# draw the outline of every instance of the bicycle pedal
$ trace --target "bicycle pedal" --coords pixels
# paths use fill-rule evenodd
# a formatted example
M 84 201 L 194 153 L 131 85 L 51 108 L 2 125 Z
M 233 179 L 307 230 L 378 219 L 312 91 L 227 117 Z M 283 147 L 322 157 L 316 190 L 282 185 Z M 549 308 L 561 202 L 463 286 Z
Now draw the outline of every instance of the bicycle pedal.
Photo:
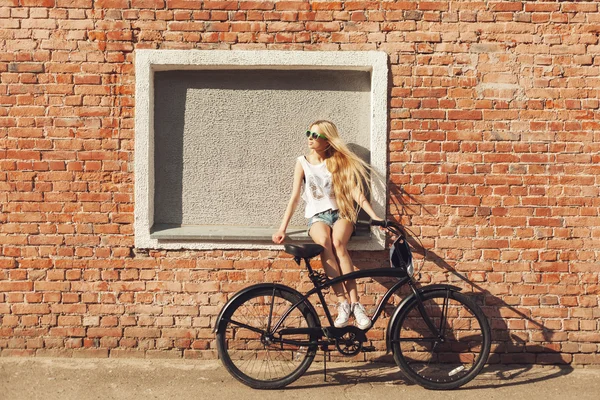
M 368 352 L 372 352 L 376 351 L 376 350 L 375 346 L 363 346 L 361 350 L 361 351 L 365 353 Z

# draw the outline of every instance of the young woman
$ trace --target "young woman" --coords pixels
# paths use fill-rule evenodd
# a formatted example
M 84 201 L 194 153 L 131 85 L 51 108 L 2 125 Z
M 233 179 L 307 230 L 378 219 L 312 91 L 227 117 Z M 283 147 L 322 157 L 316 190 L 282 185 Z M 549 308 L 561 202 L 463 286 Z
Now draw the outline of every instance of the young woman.
M 281 244 L 285 238 L 285 232 L 299 202 L 303 181 L 304 187 L 303 198 L 306 202 L 305 216 L 308 220 L 308 232 L 314 242 L 324 247 L 321 260 L 327 276 L 331 279 L 354 271 L 355 267 L 347 250 L 347 245 L 353 233 L 359 209 L 363 208 L 372 219 L 381 220 L 375 213 L 364 194 L 368 180 L 368 165 L 349 149 L 341 139 L 335 125 L 328 121 L 315 121 L 306 133 L 308 138 L 309 155 L 298 157 L 295 168 L 292 194 L 279 229 L 272 237 L 274 243 Z M 362 330 L 370 327 L 371 321 L 360 303 L 355 281 L 348 281 L 344 284 L 333 285 L 333 288 L 339 302 L 335 326 L 339 328 L 348 326 L 350 314 L 354 315 L 356 325 Z

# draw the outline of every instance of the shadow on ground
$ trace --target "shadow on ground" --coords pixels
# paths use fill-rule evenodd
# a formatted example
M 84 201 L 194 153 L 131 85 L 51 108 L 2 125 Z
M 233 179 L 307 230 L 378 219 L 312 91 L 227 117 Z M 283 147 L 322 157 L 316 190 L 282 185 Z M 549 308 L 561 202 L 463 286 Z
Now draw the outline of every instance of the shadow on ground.
M 415 386 L 395 365 L 378 363 L 368 363 L 357 366 L 350 364 L 343 366 L 337 365 L 333 368 L 327 368 L 327 380 L 323 381 L 323 374 L 322 363 L 316 364 L 303 376 L 314 382 L 309 384 L 302 378 L 294 384 L 290 385 L 286 390 L 350 385 L 359 384 L 385 384 Z M 531 365 L 487 365 L 475 379 L 465 386 L 456 390 L 468 390 L 489 389 L 525 385 L 550 380 L 568 375 L 573 372 L 573 368 L 569 366 L 535 367 Z

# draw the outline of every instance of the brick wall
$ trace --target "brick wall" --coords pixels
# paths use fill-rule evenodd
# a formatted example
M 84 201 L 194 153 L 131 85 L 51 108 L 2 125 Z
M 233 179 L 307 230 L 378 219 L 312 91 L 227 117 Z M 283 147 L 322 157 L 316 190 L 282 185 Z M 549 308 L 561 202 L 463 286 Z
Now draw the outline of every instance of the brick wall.
M 429 252 L 421 280 L 425 282 L 452 282 L 479 293 L 495 334 L 493 362 L 519 362 L 600 364 L 598 256 L 600 252 L 599 179 L 600 12 L 597 2 L 461 1 L 354 1 L 0 0 L 0 355 L 216 357 L 211 327 L 219 309 L 230 294 L 253 282 L 276 281 L 305 287 L 307 277 L 285 254 L 274 251 L 141 251 L 133 247 L 134 49 L 382 50 L 390 55 L 389 214 L 407 224 Z M 384 254 L 354 253 L 358 265 L 379 266 L 384 262 Z M 379 284 L 361 283 L 366 303 L 373 303 L 381 292 Z M 369 335 L 381 348 L 385 319 Z

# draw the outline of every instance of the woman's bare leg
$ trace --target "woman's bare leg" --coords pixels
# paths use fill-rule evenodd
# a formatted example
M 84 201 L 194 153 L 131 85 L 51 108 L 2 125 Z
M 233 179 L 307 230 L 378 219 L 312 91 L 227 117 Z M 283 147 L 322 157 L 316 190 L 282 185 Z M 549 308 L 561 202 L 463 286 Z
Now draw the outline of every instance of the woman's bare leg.
M 332 247 L 331 232 L 331 228 L 326 224 L 322 222 L 315 222 L 311 227 L 309 233 L 314 242 L 324 247 L 324 250 L 321 254 L 321 261 L 326 274 L 331 279 L 340 276 L 340 270 Z M 344 302 L 347 298 L 343 284 L 340 283 L 332 286 L 339 302 Z
M 339 262 L 339 266 L 343 275 L 353 272 L 355 268 L 347 249 L 347 245 L 353 232 L 354 228 L 353 224 L 350 220 L 344 219 L 340 219 L 333 225 L 332 236 L 332 242 L 333 250 Z M 345 286 L 349 294 L 351 302 L 355 303 L 359 302 L 359 299 L 356 282 L 355 280 L 350 280 L 345 282 Z

